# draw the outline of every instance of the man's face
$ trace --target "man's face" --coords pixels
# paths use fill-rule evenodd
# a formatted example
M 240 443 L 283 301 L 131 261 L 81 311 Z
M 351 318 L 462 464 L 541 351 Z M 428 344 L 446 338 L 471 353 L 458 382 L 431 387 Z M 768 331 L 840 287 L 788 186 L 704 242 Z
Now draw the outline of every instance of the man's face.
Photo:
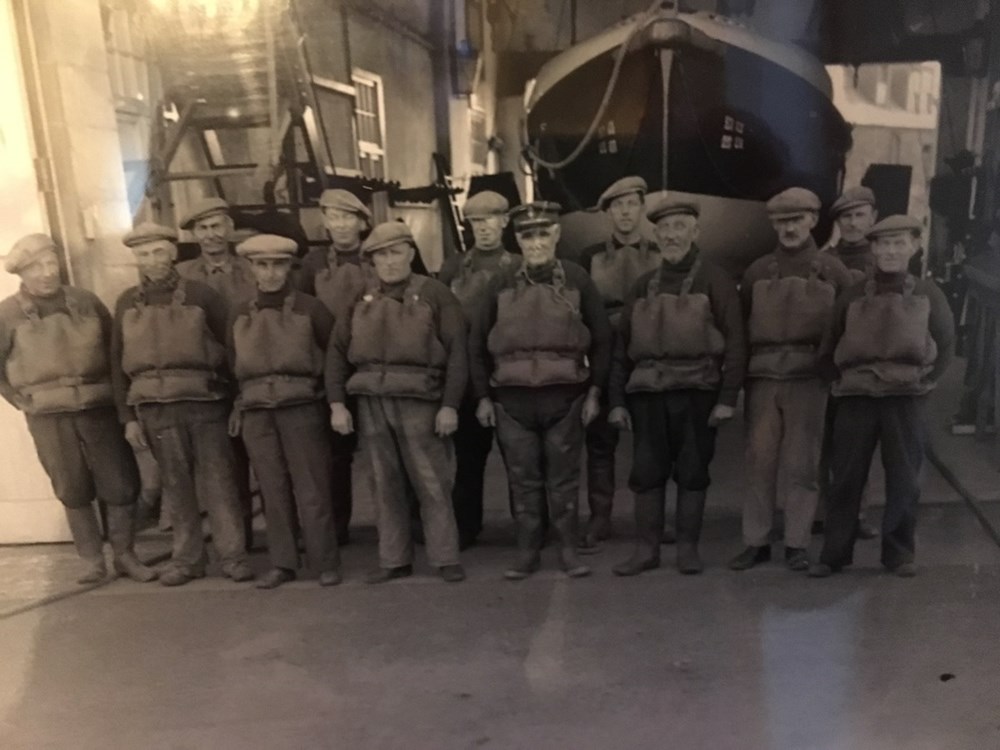
M 795 250 L 803 247 L 809 242 L 812 230 L 816 225 L 818 218 L 817 213 L 809 211 L 797 214 L 772 218 L 771 223 L 778 236 L 779 244 L 786 249 Z
M 624 236 L 636 231 L 644 212 L 644 201 L 641 194 L 634 192 L 616 198 L 610 202 L 607 210 L 611 218 L 616 231 Z
M 355 212 L 331 208 L 323 208 L 323 221 L 331 237 L 333 243 L 336 247 L 349 248 L 355 248 L 360 242 L 361 234 L 367 225 L 364 219 Z
M 540 266 L 550 262 L 555 258 L 556 248 L 562 228 L 557 224 L 547 226 L 530 228 L 517 233 L 516 237 L 526 263 L 530 266 Z
M 873 249 L 878 270 L 888 273 L 898 273 L 906 271 L 910 260 L 919 248 L 917 239 L 909 230 L 880 235 L 875 238 L 873 244 Z
M 375 251 L 372 255 L 372 262 L 377 276 L 384 283 L 389 284 L 398 283 L 408 278 L 411 272 L 411 264 L 415 254 L 415 248 L 407 242 L 399 242 L 390 246 Z
M 177 255 L 177 249 L 174 244 L 166 240 L 156 240 L 136 246 L 132 248 L 140 274 L 151 281 L 159 281 L 165 279 L 169 274 Z
M 261 258 L 251 260 L 251 269 L 257 284 L 258 289 L 263 292 L 278 292 L 284 287 L 290 272 L 292 263 L 290 258 Z
M 234 228 L 233 220 L 227 214 L 216 214 L 203 218 L 193 224 L 192 232 L 203 253 L 210 255 L 220 255 L 228 251 L 229 238 Z
M 30 264 L 19 271 L 23 285 L 28 294 L 38 297 L 47 297 L 56 293 L 61 286 L 59 258 L 54 250 L 48 250 L 43 253 Z
M 668 260 L 675 261 L 681 259 L 686 255 L 697 238 L 700 230 L 697 217 L 687 214 L 676 214 L 661 218 L 655 225 L 654 232 L 660 248 L 662 256 Z
M 502 237 L 504 229 L 507 225 L 508 219 L 507 215 L 498 214 L 471 218 L 469 222 L 473 232 L 476 246 L 485 250 L 489 250 L 499 247 L 502 243 Z
M 853 244 L 858 244 L 864 240 L 868 230 L 876 223 L 877 213 L 873 206 L 867 204 L 845 210 L 836 217 L 836 222 L 839 228 L 842 239 L 846 242 Z

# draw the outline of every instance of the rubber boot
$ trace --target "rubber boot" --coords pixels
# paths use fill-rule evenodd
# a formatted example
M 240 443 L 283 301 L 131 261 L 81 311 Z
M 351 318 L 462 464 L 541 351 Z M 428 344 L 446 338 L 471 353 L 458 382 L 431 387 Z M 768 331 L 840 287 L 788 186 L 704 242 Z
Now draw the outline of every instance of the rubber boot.
M 107 573 L 103 550 L 103 542 L 97 520 L 92 506 L 88 505 L 80 508 L 65 508 L 65 512 L 77 553 L 86 565 L 85 571 L 76 581 L 80 584 L 87 584 L 100 582 L 106 577 Z
M 692 490 L 678 489 L 677 516 L 677 549 L 676 558 L 678 571 L 684 574 L 698 574 L 702 572 L 704 567 L 699 555 L 698 548 L 702 526 L 706 495 L 704 490 Z
M 645 571 L 657 568 L 660 564 L 660 544 L 664 518 L 664 500 L 662 487 L 657 489 L 636 493 L 634 499 L 634 514 L 636 530 L 636 543 L 634 553 L 629 559 L 613 568 L 613 574 L 620 576 L 633 576 Z
M 116 572 L 138 582 L 150 582 L 155 580 L 158 576 L 155 570 L 144 565 L 135 555 L 134 546 L 136 511 L 136 505 L 118 506 L 112 506 L 108 505 L 108 533 L 114 556 L 113 564 Z

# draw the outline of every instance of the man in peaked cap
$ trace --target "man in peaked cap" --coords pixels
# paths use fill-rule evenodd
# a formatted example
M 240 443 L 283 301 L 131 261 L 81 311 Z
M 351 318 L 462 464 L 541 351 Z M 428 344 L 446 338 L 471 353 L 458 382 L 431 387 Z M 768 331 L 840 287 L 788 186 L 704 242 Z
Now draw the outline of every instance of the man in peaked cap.
M 82 584 L 98 582 L 106 576 L 103 542 L 93 504 L 96 497 L 107 504 L 108 533 L 113 551 L 115 570 L 138 581 L 153 581 L 157 574 L 139 561 L 134 552 L 135 509 L 140 487 L 136 465 L 116 418 L 108 359 L 112 324 L 110 312 L 93 293 L 61 283 L 59 250 L 47 234 L 30 234 L 18 240 L 4 261 L 6 271 L 21 276 L 20 291 L 0 302 L 0 394 L 17 409 L 23 412 L 40 460 L 64 509 L 76 549 L 86 568 L 78 580 Z
M 202 282 L 181 278 L 173 265 L 177 256 L 176 235 L 171 228 L 144 222 L 125 235 L 122 242 L 133 250 L 140 275 L 139 284 L 126 290 L 117 300 L 111 346 L 111 373 L 115 400 L 127 440 L 136 450 L 150 447 L 160 467 L 173 532 L 173 550 L 168 569 L 159 577 L 163 585 L 176 586 L 205 575 L 206 562 L 200 508 L 207 510 L 215 545 L 222 560 L 223 574 L 237 582 L 254 578 L 246 560 L 243 514 L 238 493 L 235 458 L 227 430 L 231 391 L 225 354 L 227 309 L 223 296 Z
M 793 187 L 770 198 L 766 207 L 778 241 L 776 249 L 753 263 L 745 273 L 741 287 L 750 347 L 746 390 L 747 468 L 749 485 L 743 508 L 743 534 L 745 549 L 730 562 L 730 569 L 744 570 L 769 559 L 774 508 L 785 507 L 785 562 L 792 571 L 808 568 L 807 548 L 818 500 L 818 468 L 828 390 L 818 371 L 819 347 L 830 321 L 836 296 L 851 283 L 850 273 L 838 259 L 819 250 L 812 235 L 821 207 L 819 197 L 805 188 Z M 779 476 L 784 480 L 779 501 Z
M 887 571 L 906 578 L 915 574 L 915 533 L 920 473 L 926 444 L 925 397 L 948 367 L 954 353 L 954 320 L 946 298 L 932 280 L 915 278 L 907 272 L 909 261 L 919 249 L 921 222 L 910 216 L 894 215 L 873 226 L 866 235 L 873 244 L 877 266 L 871 278 L 852 287 L 839 299 L 822 351 L 823 371 L 833 380 L 832 393 L 838 400 L 833 429 L 832 476 L 823 549 L 818 563 L 810 567 L 810 576 L 825 577 L 852 563 L 861 498 L 876 444 L 880 442 L 886 479 L 886 505 L 883 519 L 881 563 Z
M 599 198 L 597 208 L 607 214 L 611 221 L 612 233 L 607 239 L 584 249 L 579 256 L 580 265 L 589 272 L 604 301 L 613 329 L 617 328 L 618 317 L 627 296 L 639 277 L 658 267 L 661 261 L 658 248 L 643 236 L 641 223 L 645 214 L 646 182 L 639 176 L 626 176 L 611 184 Z M 619 431 L 607 423 L 608 405 L 604 400 L 600 414 L 588 428 L 586 436 L 588 497 L 590 517 L 581 541 L 581 552 L 595 552 L 599 542 L 611 535 L 611 518 L 615 488 L 615 457 L 619 436 Z
M 451 256 L 445 263 L 438 278 L 451 289 L 462 305 L 469 327 L 484 299 L 487 286 L 494 277 L 517 262 L 517 258 L 503 247 L 503 233 L 508 224 L 509 203 L 501 194 L 486 190 L 471 196 L 464 205 L 463 212 L 472 229 L 475 245 L 464 254 Z M 470 387 L 465 394 L 459 412 L 459 425 L 455 441 L 457 467 L 453 503 L 462 548 L 473 544 L 482 529 L 484 472 L 493 441 L 493 427 L 481 425 L 476 417 L 476 400 Z
M 255 291 L 255 283 L 247 262 L 233 252 L 234 223 L 231 217 L 229 204 L 223 198 L 209 197 L 196 201 L 182 218 L 180 224 L 181 228 L 191 233 L 200 247 L 200 257 L 177 264 L 177 272 L 182 278 L 195 280 L 208 285 L 221 294 L 230 310 L 238 303 L 252 297 Z
M 620 429 L 634 430 L 633 466 L 628 484 L 635 494 L 636 547 L 632 557 L 612 570 L 616 575 L 631 576 L 659 566 L 666 485 L 671 477 L 677 483 L 677 566 L 680 573 L 695 574 L 703 570 L 698 548 L 717 427 L 732 418 L 745 370 L 746 350 L 742 310 L 736 286 L 726 272 L 702 254 L 697 245 L 700 209 L 696 203 L 667 196 L 652 207 L 649 213 L 662 256 L 660 268 L 642 275 L 631 290 L 620 319 L 609 385 L 610 423 Z
M 380 567 L 367 578 L 370 583 L 382 583 L 412 574 L 413 550 L 408 485 L 414 489 L 424 526 L 427 556 L 447 583 L 464 580 L 464 571 L 459 562 L 458 534 L 451 502 L 455 471 L 452 437 L 458 426 L 458 408 L 465 390 L 468 372 L 466 327 L 460 304 L 443 283 L 412 272 L 411 265 L 416 249 L 412 233 L 404 223 L 390 220 L 375 227 L 360 249 L 372 258 L 374 277 L 352 302 L 346 314 L 337 320 L 326 363 L 326 388 L 331 407 L 331 425 L 338 434 L 349 435 L 355 431 L 354 418 L 346 403 L 349 395 L 357 398 L 358 431 L 362 451 L 370 462 L 378 511 Z
M 343 189 L 325 189 L 319 200 L 323 223 L 331 240 L 329 247 L 317 247 L 309 250 L 302 263 L 305 291 L 314 295 L 327 306 L 336 320 L 347 315 L 349 307 L 373 277 L 370 258 L 361 253 L 362 240 L 372 228 L 372 212 L 355 194 Z M 349 528 L 353 505 L 352 472 L 353 454 L 356 448 L 356 436 L 333 433 L 333 492 L 338 539 L 341 545 L 349 542 Z M 353 409 L 353 398 L 348 406 Z
M 496 276 L 489 285 L 470 337 L 470 367 L 473 391 L 478 401 L 477 416 L 483 426 L 494 426 L 505 463 L 516 522 L 519 556 L 504 574 L 510 580 L 524 579 L 538 569 L 544 532 L 545 508 L 559 539 L 560 567 L 571 577 L 587 576 L 591 570 L 577 558 L 577 503 L 580 457 L 586 428 L 600 413 L 600 392 L 606 387 L 611 353 L 611 331 L 601 297 L 591 278 L 578 265 L 556 259 L 555 252 L 560 234 L 558 204 L 542 201 L 518 207 L 510 214 L 524 261 Z
M 267 523 L 268 546 L 272 569 L 257 581 L 257 588 L 272 589 L 295 578 L 299 560 L 295 530 L 301 529 L 308 561 L 323 586 L 337 585 L 341 580 L 333 503 L 333 473 L 329 413 L 323 394 L 323 364 L 333 325 L 333 316 L 318 299 L 292 288 L 289 279 L 297 246 L 295 240 L 262 233 L 237 245 L 237 253 L 248 261 L 257 283 L 256 298 L 242 303 L 231 313 L 227 330 L 229 363 L 240 388 L 230 420 L 230 435 L 242 434 L 261 488 Z

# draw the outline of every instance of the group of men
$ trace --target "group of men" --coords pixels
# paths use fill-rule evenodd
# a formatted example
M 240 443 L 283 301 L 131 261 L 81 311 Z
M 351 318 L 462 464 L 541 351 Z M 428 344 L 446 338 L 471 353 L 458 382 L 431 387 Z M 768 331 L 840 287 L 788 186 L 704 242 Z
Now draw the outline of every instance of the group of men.
M 506 469 L 518 551 L 503 575 L 520 581 L 538 570 L 546 537 L 554 531 L 559 567 L 571 578 L 591 573 L 579 555 L 596 552 L 610 535 L 619 431 L 633 432 L 634 553 L 613 571 L 627 577 L 660 566 L 661 543 L 676 542 L 676 565 L 683 574 L 703 571 L 698 549 L 717 428 L 733 418 L 741 389 L 745 392 L 748 485 L 743 505 L 744 550 L 728 564 L 739 571 L 770 559 L 775 510 L 784 510 L 784 557 L 789 569 L 826 577 L 851 563 L 855 538 L 872 536 L 861 505 L 873 452 L 880 442 L 886 474 L 886 508 L 882 524 L 882 564 L 900 576 L 914 575 L 915 525 L 924 434 L 922 403 L 953 355 L 953 320 L 940 289 L 906 271 L 919 246 L 920 223 L 902 215 L 879 220 L 868 188 L 849 189 L 832 207 L 842 240 L 824 251 L 812 239 L 821 200 L 804 187 L 785 190 L 766 203 L 778 247 L 749 266 L 740 284 L 698 248 L 700 206 L 669 195 L 647 205 L 644 180 L 627 176 L 609 187 L 598 201 L 613 223 L 612 237 L 572 258 L 560 253 L 559 205 L 542 201 L 515 207 L 489 190 L 472 196 L 463 208 L 475 240 L 473 249 L 448 261 L 436 280 L 411 271 L 417 244 L 404 222 L 373 224 L 370 210 L 347 190 L 325 190 L 319 202 L 331 243 L 296 262 L 296 241 L 261 233 L 232 246 L 233 222 L 225 201 L 206 198 L 181 221 L 202 249 L 197 259 L 177 264 L 177 235 L 171 227 L 142 223 L 122 238 L 136 258 L 140 282 L 120 295 L 113 317 L 94 295 L 62 283 L 58 248 L 45 234 L 22 237 L 4 263 L 23 280 L 19 292 L 0 303 L 0 394 L 25 413 L 38 453 L 63 504 L 89 583 L 107 575 L 93 499 L 106 501 L 115 569 L 135 579 L 179 586 L 206 573 L 201 513 L 206 511 L 223 573 L 237 582 L 255 577 L 247 563 L 250 468 L 261 492 L 271 565 L 256 586 L 274 589 L 298 575 L 300 539 L 310 568 L 324 587 L 341 582 L 339 547 L 349 540 L 353 454 L 358 446 L 370 469 L 378 530 L 378 565 L 367 581 L 380 583 L 412 574 L 414 529 L 422 529 L 428 560 L 448 583 L 465 579 L 459 555 L 483 529 L 483 475 L 495 434 Z M 153 452 L 162 474 L 173 538 L 171 560 L 155 571 L 134 555 L 136 468 L 130 449 Z M 821 501 L 825 509 L 824 550 L 811 565 L 806 550 Z M 586 448 L 589 518 L 578 531 L 580 462 Z M 677 486 L 676 524 L 667 524 L 664 493 L 671 477 Z M 511 222 L 521 255 L 508 252 L 502 239 Z M 652 242 L 641 231 L 644 216 L 653 226 Z

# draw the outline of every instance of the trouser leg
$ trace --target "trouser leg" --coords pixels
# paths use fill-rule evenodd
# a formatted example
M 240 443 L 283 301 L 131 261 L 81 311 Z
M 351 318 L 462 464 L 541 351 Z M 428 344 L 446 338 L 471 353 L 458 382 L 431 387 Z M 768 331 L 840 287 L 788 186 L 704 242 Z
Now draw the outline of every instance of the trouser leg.
M 823 434 L 818 471 L 818 479 L 819 493 L 815 521 L 823 521 L 826 516 L 826 510 L 831 490 L 831 467 L 833 444 L 833 426 L 835 421 L 836 411 L 839 399 L 835 397 L 829 397 L 824 418 Z
M 99 409 L 78 413 L 74 419 L 79 439 L 92 474 L 97 497 L 109 506 L 123 506 L 135 504 L 140 493 L 141 484 L 135 457 L 124 437 L 124 433 L 113 409 Z
M 476 401 L 468 396 L 459 408 L 459 423 L 454 442 L 456 461 L 456 469 L 453 496 L 453 507 L 461 543 L 466 544 L 473 542 L 482 530 L 484 477 L 486 465 L 493 440 L 493 429 L 481 425 L 475 417 Z
M 543 540 L 543 519 L 542 510 L 545 504 L 545 483 L 543 471 L 543 457 L 542 438 L 538 431 L 510 416 L 500 403 L 495 403 L 497 440 L 505 463 L 517 532 L 518 547 L 523 552 L 536 552 L 541 549 Z
M 269 559 L 274 567 L 295 570 L 300 566 L 296 539 L 297 526 L 294 502 L 288 470 L 287 459 L 276 424 L 274 410 L 255 409 L 244 411 L 242 433 L 244 442 L 257 478 L 264 504 Z
M 879 436 L 879 407 L 875 399 L 860 397 L 842 397 L 839 401 L 832 434 L 831 479 L 823 546 L 819 561 L 835 568 L 850 564 L 853 560 L 853 549 L 857 531 L 860 497 L 866 481 L 876 442 Z
M 394 428 L 390 424 L 386 411 L 388 399 L 373 397 L 360 397 L 358 403 L 359 433 L 361 452 L 370 465 L 376 506 L 380 564 L 381 568 L 393 568 L 412 564 L 413 556 L 409 500 L 407 496 L 405 474 Z
M 434 431 L 436 414 L 440 407 L 440 403 L 416 399 L 393 398 L 389 406 L 396 431 L 401 458 L 411 485 L 420 505 L 420 513 L 424 530 L 428 560 L 435 567 L 459 564 L 458 533 L 452 503 L 455 468 L 454 447 L 451 438 L 438 437 Z
M 583 398 L 579 397 L 564 415 L 545 429 L 542 441 L 545 483 L 550 519 L 559 536 L 564 555 L 568 552 L 575 554 L 577 539 L 579 480 L 579 463 L 584 441 L 584 431 L 581 420 Z
M 600 535 L 605 535 L 612 515 L 615 486 L 615 456 L 619 438 L 619 431 L 607 421 L 608 410 L 605 402 L 598 417 L 587 427 L 585 440 L 587 453 L 587 492 L 591 521 L 591 525 L 601 525 Z
M 338 570 L 340 562 L 332 497 L 332 458 L 329 440 L 329 426 L 324 405 L 317 403 L 290 407 L 278 410 L 275 416 L 284 453 L 287 459 L 294 497 L 310 567 L 317 573 Z
M 253 504 L 251 482 L 251 465 L 247 449 L 241 437 L 230 438 L 230 440 L 234 463 L 234 479 L 243 520 L 244 534 L 247 550 L 252 546 L 252 534 Z
M 199 498 L 208 515 L 215 547 L 221 559 L 224 570 L 237 563 L 244 563 L 246 559 L 246 539 L 236 473 L 236 463 L 227 430 L 227 423 L 223 420 L 214 420 L 191 426 L 193 444 L 195 448 L 195 480 Z
M 679 545 L 695 545 L 699 542 L 703 520 L 706 492 L 710 483 L 709 468 L 715 452 L 716 429 L 708 424 L 711 413 L 717 401 L 717 394 L 712 391 L 677 391 L 668 395 L 671 434 L 670 443 L 675 447 L 674 476 L 678 489 L 677 514 L 677 540 Z
M 912 563 L 915 555 L 915 532 L 920 491 L 920 479 L 926 440 L 926 430 L 924 414 L 925 399 L 921 397 L 891 397 L 883 399 L 881 440 L 882 444 L 882 459 L 886 477 L 886 504 L 882 528 L 882 546 L 881 563 L 891 570 L 903 563 Z
M 349 530 L 353 512 L 353 466 L 354 454 L 357 444 L 356 434 L 345 436 L 329 431 L 331 449 L 331 486 L 334 520 L 338 542 L 346 544 L 349 540 Z M 352 404 L 352 409 L 356 414 L 356 407 Z
M 785 381 L 781 399 L 781 405 L 784 433 L 780 448 L 781 469 L 787 482 L 784 495 L 785 519 L 785 546 L 793 548 L 807 548 L 809 543 L 818 500 L 818 467 L 828 395 L 827 385 L 818 379 Z
M 51 482 L 56 497 L 68 508 L 89 508 L 96 495 L 95 481 L 86 457 L 83 444 L 77 432 L 73 414 L 59 414 L 28 416 L 26 421 L 40 461 Z
M 634 394 L 628 399 L 633 427 L 633 464 L 629 478 L 629 487 L 634 494 L 634 515 L 636 530 L 636 555 L 644 560 L 659 559 L 659 550 L 665 515 L 665 494 L 667 481 L 672 471 L 671 453 L 669 449 L 667 415 L 664 394 Z
M 782 441 L 783 428 L 782 415 L 778 406 L 778 396 L 782 382 L 768 379 L 755 379 L 748 382 L 746 390 L 746 452 L 747 490 L 744 500 L 742 519 L 744 541 L 748 546 L 761 547 L 769 544 L 776 502 L 779 451 Z

